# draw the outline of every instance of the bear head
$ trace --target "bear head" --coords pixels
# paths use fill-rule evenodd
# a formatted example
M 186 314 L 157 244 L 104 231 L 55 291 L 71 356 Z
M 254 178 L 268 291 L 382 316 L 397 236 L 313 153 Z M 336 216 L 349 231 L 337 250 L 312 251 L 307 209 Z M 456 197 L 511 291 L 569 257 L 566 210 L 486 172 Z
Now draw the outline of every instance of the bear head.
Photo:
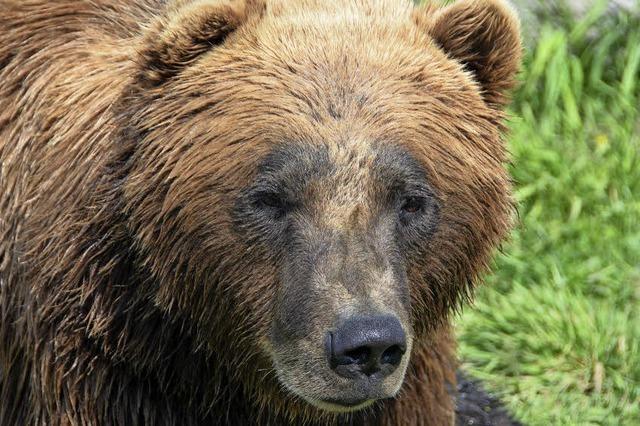
M 200 350 L 214 354 L 218 367 L 261 403 L 272 403 L 278 393 L 282 407 L 293 405 L 338 412 L 357 410 L 400 391 L 416 341 L 428 346 L 453 312 L 471 293 L 492 252 L 510 229 L 513 206 L 502 133 L 507 90 L 513 87 L 521 53 L 517 18 L 502 0 L 462 0 L 445 7 L 416 7 L 409 1 L 394 0 L 209 1 L 170 2 L 166 13 L 148 28 L 137 49 L 137 69 L 125 99 L 124 136 L 131 144 L 130 170 L 123 184 L 128 226 L 146 274 L 154 303 L 172 318 L 186 318 Z

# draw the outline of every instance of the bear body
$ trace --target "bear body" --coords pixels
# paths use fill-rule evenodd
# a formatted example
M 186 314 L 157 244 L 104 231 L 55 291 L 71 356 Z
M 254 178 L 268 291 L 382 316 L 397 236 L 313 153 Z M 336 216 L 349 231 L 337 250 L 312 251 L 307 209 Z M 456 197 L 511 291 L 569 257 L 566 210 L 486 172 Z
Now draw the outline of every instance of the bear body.
M 502 138 L 503 110 L 520 61 L 517 19 L 500 0 L 462 1 L 447 7 L 414 7 L 410 0 L 242 0 L 30 1 L 0 0 L 0 402 L 0 424 L 183 425 L 226 424 L 450 424 L 454 421 L 456 358 L 448 317 L 469 297 L 494 248 L 509 231 L 512 206 Z M 353 326 L 366 341 L 354 343 Z M 373 348 L 382 348 L 371 362 Z

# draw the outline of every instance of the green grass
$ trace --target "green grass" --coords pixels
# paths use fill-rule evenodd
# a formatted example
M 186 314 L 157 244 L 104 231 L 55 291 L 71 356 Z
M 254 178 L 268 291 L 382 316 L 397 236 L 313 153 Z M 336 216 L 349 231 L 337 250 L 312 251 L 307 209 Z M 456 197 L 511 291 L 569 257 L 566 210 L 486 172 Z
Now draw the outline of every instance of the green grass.
M 496 261 L 493 275 L 487 277 L 488 284 L 479 291 L 476 305 L 466 309 L 458 322 L 461 360 L 471 373 L 484 381 L 487 388 L 500 394 L 517 418 L 529 425 L 640 425 L 640 112 L 640 19 L 627 16 L 603 17 L 597 10 L 583 21 L 543 28 L 537 44 L 527 53 L 521 85 L 512 108 L 509 143 L 513 161 L 511 169 L 516 184 L 519 207 L 518 227 Z

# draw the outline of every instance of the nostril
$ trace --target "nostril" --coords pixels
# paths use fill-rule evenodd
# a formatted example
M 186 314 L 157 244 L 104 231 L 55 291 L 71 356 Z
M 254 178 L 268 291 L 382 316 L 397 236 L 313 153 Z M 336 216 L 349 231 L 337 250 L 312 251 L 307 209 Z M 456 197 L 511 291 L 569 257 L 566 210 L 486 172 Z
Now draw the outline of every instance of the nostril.
M 393 345 L 385 350 L 382 354 L 381 359 L 381 364 L 390 364 L 396 367 L 400 362 L 404 353 L 404 349 L 398 345 Z
M 360 347 L 355 349 L 344 352 L 345 359 L 351 361 L 350 364 L 366 364 L 370 358 L 371 352 L 370 348 L 364 347 Z

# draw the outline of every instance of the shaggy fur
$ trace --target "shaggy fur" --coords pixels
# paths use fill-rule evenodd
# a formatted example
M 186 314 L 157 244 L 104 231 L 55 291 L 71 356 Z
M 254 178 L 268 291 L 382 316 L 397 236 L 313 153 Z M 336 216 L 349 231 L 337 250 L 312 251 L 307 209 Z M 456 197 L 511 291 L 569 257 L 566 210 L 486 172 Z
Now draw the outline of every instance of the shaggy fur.
M 0 424 L 184 425 L 281 423 L 450 424 L 454 421 L 455 354 L 447 318 L 470 295 L 491 254 L 509 230 L 512 204 L 501 136 L 504 104 L 520 61 L 518 22 L 501 0 L 463 0 L 447 8 L 417 8 L 406 0 L 268 0 L 263 1 L 147 0 L 0 0 L 0 402 Z M 289 141 L 325 147 L 336 156 L 367 152 L 373 142 L 399 145 L 419 161 L 440 203 L 439 226 L 431 237 L 404 253 L 410 296 L 409 322 L 415 339 L 404 383 L 397 397 L 348 416 L 318 410 L 283 388 L 274 369 L 269 336 L 278 294 L 281 259 L 260 244 L 256 235 L 240 232 L 233 211 L 241 192 L 253 182 L 259 165 L 274 147 Z

